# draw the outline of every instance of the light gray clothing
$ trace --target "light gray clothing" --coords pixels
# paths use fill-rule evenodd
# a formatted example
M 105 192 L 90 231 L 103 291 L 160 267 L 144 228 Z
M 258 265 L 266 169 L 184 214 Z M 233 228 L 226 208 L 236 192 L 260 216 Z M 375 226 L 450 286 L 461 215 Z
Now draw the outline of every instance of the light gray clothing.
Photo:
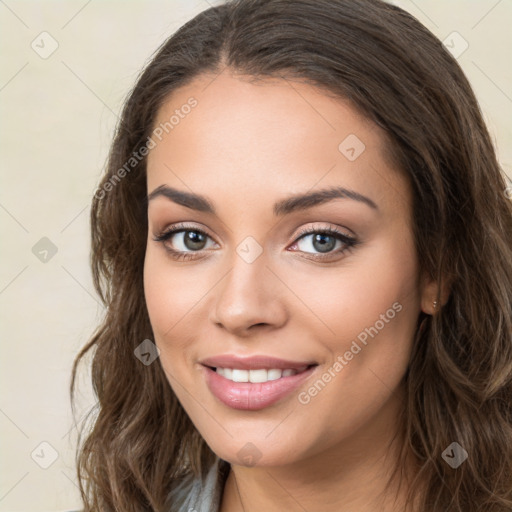
M 225 483 L 230 469 L 230 463 L 217 457 L 214 464 L 210 469 L 203 481 L 199 478 L 195 478 L 191 475 L 183 479 L 171 492 L 169 496 L 170 508 L 169 512 L 219 512 L 221 501 Z

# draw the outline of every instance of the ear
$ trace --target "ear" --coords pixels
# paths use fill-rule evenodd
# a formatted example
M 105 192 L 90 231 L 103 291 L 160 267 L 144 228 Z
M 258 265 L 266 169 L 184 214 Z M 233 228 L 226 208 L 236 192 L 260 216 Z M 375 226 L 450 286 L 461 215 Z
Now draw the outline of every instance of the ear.
M 421 289 L 421 309 L 425 314 L 433 315 L 447 302 L 451 292 L 451 287 L 452 281 L 444 277 L 441 289 L 436 281 L 428 277 L 424 276 L 422 280 Z M 434 307 L 434 301 L 438 302 Z

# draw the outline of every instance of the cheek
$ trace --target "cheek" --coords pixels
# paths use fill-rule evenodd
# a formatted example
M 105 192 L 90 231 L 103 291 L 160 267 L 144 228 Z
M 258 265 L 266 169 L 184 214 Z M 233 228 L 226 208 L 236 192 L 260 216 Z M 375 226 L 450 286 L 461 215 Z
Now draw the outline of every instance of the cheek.
M 298 295 L 307 299 L 307 303 L 332 332 L 335 337 L 354 328 L 364 328 L 370 323 L 372 324 L 397 301 L 404 305 L 418 299 L 417 266 L 415 252 L 411 242 L 400 244 L 394 243 L 394 238 L 383 237 L 379 240 L 375 240 L 349 257 L 340 267 L 329 271 L 320 268 L 303 275 L 300 280 L 295 280 Z
M 149 246 L 147 250 L 144 265 L 144 291 L 148 311 L 155 335 L 168 337 L 172 335 L 175 325 L 199 302 L 204 291 L 201 285 L 202 281 L 197 272 L 197 268 L 193 270 L 190 266 L 188 272 L 186 267 L 173 270 L 172 263 L 162 249 Z
M 419 297 L 416 281 L 416 262 L 413 250 L 403 245 L 398 252 L 393 244 L 385 243 L 368 251 L 357 263 L 322 281 L 316 280 L 317 285 L 312 289 L 310 280 L 304 284 L 305 289 L 313 290 L 314 309 L 323 322 L 305 320 L 301 328 L 311 330 L 311 325 L 317 325 L 318 333 L 331 332 L 320 339 L 330 355 L 317 380 L 299 396 L 299 402 L 304 405 L 303 412 L 311 418 L 320 418 L 313 428 L 327 429 L 333 436 L 326 436 L 325 443 L 333 442 L 341 436 L 348 436 L 370 420 L 394 394 L 407 368 L 419 309 Z
M 316 329 L 333 359 L 352 350 L 347 356 L 352 367 L 363 367 L 374 363 L 378 365 L 389 364 L 391 360 L 401 362 L 395 371 L 400 371 L 411 345 L 420 305 L 415 249 L 412 242 L 397 244 L 391 236 L 374 242 L 340 268 L 330 272 L 320 269 L 300 280 L 296 290 L 298 295 L 307 297 L 307 303 L 314 315 L 309 314 L 297 317 L 305 330 Z M 362 350 L 352 344 L 355 340 Z
M 144 290 L 147 309 L 154 336 L 154 341 L 160 351 L 159 360 L 170 386 L 181 401 L 186 399 L 181 392 L 187 385 L 186 360 L 186 351 L 187 341 L 184 335 L 180 321 L 191 307 L 186 302 L 192 300 L 190 287 L 185 286 L 179 272 L 172 272 L 169 263 L 158 249 L 147 247 L 144 265 Z
M 161 337 L 164 332 L 171 327 L 170 306 L 172 307 L 171 300 L 174 295 L 174 287 L 169 279 L 169 275 L 162 264 L 157 257 L 154 250 L 147 248 L 144 266 L 144 287 L 145 299 L 150 320 L 155 337 Z
M 148 246 L 144 264 L 144 292 L 149 317 L 155 338 L 155 342 L 161 352 L 161 362 L 168 373 L 185 375 L 185 369 L 192 359 L 199 326 L 204 322 L 205 312 L 202 306 L 206 293 L 214 286 L 217 276 L 208 266 L 186 265 L 179 268 L 175 268 L 166 253 L 158 247 Z
M 162 353 L 162 361 L 166 360 L 166 354 L 172 351 L 173 346 L 183 341 L 175 334 L 179 329 L 180 321 L 191 307 L 196 295 L 191 284 L 184 279 L 183 272 L 173 272 L 163 251 L 148 246 L 144 264 L 144 291 L 147 308 L 156 343 Z

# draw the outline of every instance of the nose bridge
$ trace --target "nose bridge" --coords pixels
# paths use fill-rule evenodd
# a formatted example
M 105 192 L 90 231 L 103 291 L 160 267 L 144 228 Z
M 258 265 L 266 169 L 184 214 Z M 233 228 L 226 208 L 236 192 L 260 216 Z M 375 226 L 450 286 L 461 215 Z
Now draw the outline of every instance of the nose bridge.
M 274 274 L 268 267 L 269 263 L 267 255 L 255 240 L 244 240 L 236 249 L 230 263 L 231 268 L 216 288 L 212 320 L 216 324 L 221 325 L 228 330 L 241 334 L 245 330 L 256 324 L 267 324 L 278 326 L 286 320 L 286 314 L 282 292 L 279 288 L 279 281 Z

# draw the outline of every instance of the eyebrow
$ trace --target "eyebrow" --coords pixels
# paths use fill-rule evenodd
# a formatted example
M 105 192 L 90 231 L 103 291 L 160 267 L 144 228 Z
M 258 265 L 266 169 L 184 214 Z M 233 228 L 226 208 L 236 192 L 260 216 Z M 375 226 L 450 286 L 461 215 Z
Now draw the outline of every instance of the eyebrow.
M 299 210 L 305 210 L 336 199 L 346 198 L 363 203 L 375 210 L 379 210 L 377 204 L 371 199 L 355 191 L 342 187 L 332 187 L 317 191 L 294 195 L 276 202 L 273 207 L 274 216 L 283 216 Z M 199 194 L 183 191 L 164 185 L 160 185 L 149 194 L 146 199 L 146 204 L 157 197 L 163 196 L 175 203 L 194 210 L 217 215 L 215 208 L 208 198 Z

